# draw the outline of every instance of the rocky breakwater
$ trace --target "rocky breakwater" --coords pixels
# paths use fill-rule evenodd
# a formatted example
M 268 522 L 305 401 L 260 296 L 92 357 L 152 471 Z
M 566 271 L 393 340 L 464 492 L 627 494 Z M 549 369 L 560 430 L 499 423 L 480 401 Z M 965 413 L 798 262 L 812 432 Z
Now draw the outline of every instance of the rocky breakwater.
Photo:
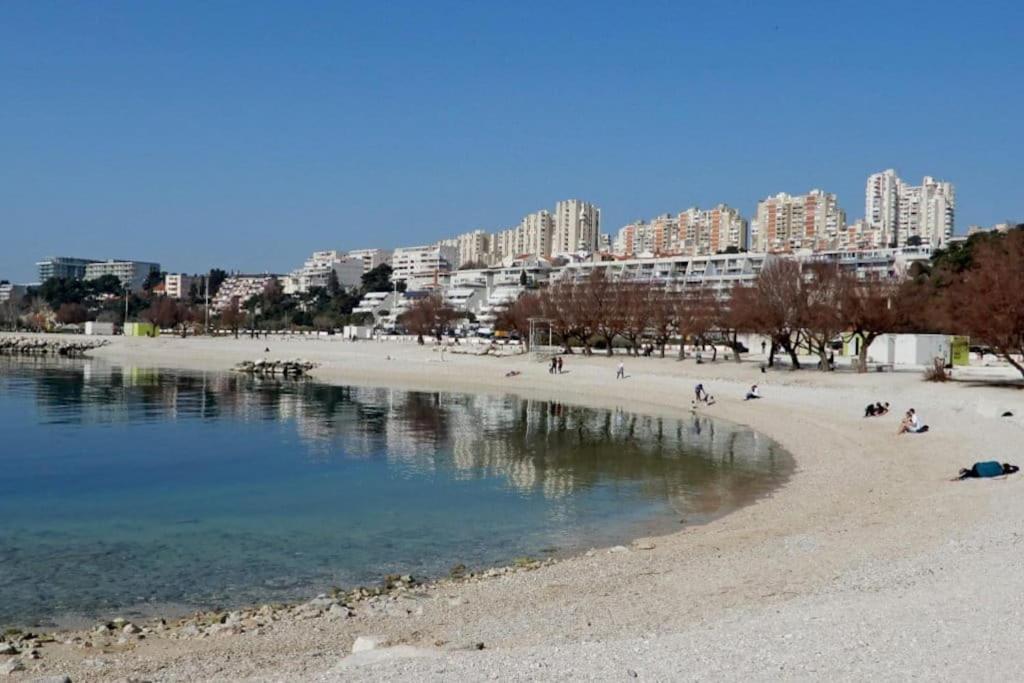
M 234 371 L 259 376 L 281 376 L 293 378 L 304 377 L 308 372 L 316 367 L 314 363 L 302 360 L 275 360 L 260 359 L 253 361 L 244 361 L 235 366 Z
M 38 356 L 85 357 L 89 351 L 107 345 L 108 340 L 98 340 L 92 341 L 49 339 L 26 337 L 6 337 L 0 339 L 0 355 L 23 356 Z

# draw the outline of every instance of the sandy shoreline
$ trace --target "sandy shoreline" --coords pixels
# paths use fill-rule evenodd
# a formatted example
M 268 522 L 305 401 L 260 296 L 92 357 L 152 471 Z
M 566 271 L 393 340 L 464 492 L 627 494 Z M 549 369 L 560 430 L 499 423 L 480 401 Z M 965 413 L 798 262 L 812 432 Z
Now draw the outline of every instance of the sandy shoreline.
M 264 356 L 308 359 L 320 364 L 314 377 L 325 382 L 473 392 L 500 392 L 676 418 L 688 410 L 695 379 L 705 382 L 719 401 L 707 414 L 749 426 L 777 440 L 796 460 L 797 472 L 779 492 L 706 525 L 654 539 L 652 550 L 600 551 L 532 571 L 512 573 L 477 583 L 447 584 L 417 596 L 417 611 L 404 615 L 360 611 L 345 620 L 287 618 L 238 635 L 174 639 L 158 634 L 99 653 L 75 645 L 49 644 L 12 681 L 60 672 L 75 681 L 133 677 L 149 680 L 336 680 L 349 678 L 482 679 L 623 678 L 777 678 L 1018 677 L 1021 667 L 1011 653 L 1017 641 L 1024 605 L 1018 557 L 1022 512 L 1020 475 L 999 481 L 948 482 L 958 468 L 986 458 L 1020 462 L 1024 395 L 1016 388 L 922 383 L 919 374 L 760 373 L 756 363 L 696 364 L 665 359 L 625 359 L 628 380 L 614 380 L 615 359 L 567 357 L 566 375 L 552 378 L 543 365 L 523 357 L 500 359 L 438 354 L 415 345 L 308 340 L 120 339 L 92 355 L 124 364 L 222 370 L 239 361 Z M 861 407 L 871 400 L 889 400 L 897 411 L 915 406 L 934 430 L 928 435 L 897 437 L 897 417 L 864 421 Z M 347 657 L 355 637 L 378 633 L 394 644 L 416 647 Z M 765 399 L 742 402 L 745 386 L 760 382 Z M 483 642 L 483 651 L 460 649 Z M 1006 409 L 1018 417 L 998 417 Z

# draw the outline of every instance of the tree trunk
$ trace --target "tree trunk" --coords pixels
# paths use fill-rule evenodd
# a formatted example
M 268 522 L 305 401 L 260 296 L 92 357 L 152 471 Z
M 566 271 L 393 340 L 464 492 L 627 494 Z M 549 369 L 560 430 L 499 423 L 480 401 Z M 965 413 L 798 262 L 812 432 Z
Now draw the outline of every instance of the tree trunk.
M 829 362 L 827 346 L 823 344 L 817 351 L 820 359 L 819 364 L 819 370 L 823 372 L 827 372 L 831 371 L 831 366 Z
M 1012 358 L 1010 349 L 1000 350 L 1000 355 L 1019 372 L 1024 376 L 1024 365 Z
M 790 356 L 792 369 L 797 370 L 801 369 L 800 361 L 799 361 L 795 346 L 787 340 L 782 340 L 782 345 L 785 352 Z
M 868 370 L 867 366 L 868 348 L 870 345 L 879 335 L 875 334 L 869 334 L 859 333 L 857 335 L 860 339 L 860 347 L 858 351 L 858 373 L 866 373 Z
M 773 336 L 771 343 L 769 352 L 768 367 L 773 369 L 774 365 L 775 354 L 777 349 L 775 338 Z

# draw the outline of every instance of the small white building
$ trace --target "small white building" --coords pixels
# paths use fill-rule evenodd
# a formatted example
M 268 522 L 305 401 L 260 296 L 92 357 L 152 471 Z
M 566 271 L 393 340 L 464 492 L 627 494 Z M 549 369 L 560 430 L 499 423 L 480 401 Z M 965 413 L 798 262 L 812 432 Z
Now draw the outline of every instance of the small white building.
M 952 362 L 951 349 L 952 338 L 948 335 L 934 334 L 885 334 L 875 339 L 868 348 L 868 362 L 892 366 L 896 369 L 907 369 L 931 367 L 936 357 L 941 357 L 948 363 Z
M 88 336 L 107 336 L 114 335 L 115 331 L 114 323 L 109 322 L 89 321 L 84 324 L 84 334 Z

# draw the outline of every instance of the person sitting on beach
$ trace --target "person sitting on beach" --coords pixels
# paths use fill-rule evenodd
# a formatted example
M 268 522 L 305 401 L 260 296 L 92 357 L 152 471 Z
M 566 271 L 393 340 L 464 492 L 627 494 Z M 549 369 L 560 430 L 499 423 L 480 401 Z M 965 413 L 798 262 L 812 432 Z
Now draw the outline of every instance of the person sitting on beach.
M 715 405 L 715 397 L 712 395 L 706 395 L 705 401 L 706 405 L 711 406 Z
M 886 415 L 889 411 L 889 403 L 876 402 L 876 403 L 868 405 L 865 409 L 864 417 L 872 417 Z
M 754 384 L 751 388 L 747 393 L 744 400 L 750 400 L 762 398 L 759 393 L 758 385 Z
M 930 427 L 921 424 L 919 417 L 915 410 L 912 407 L 906 414 L 900 426 L 898 434 L 909 433 L 923 433 L 928 431 Z

